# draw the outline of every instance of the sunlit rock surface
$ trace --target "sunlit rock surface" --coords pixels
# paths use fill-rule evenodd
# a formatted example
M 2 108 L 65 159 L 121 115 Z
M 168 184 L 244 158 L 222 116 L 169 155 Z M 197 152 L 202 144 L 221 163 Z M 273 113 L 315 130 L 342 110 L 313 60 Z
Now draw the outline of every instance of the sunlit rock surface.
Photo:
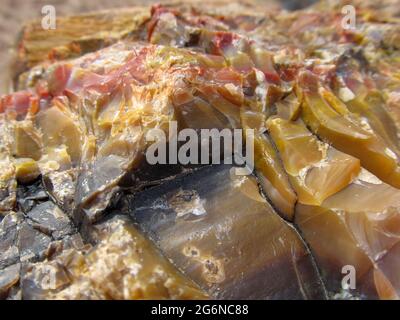
M 350 266 L 355 268 L 357 278 L 356 287 L 353 291 L 361 297 L 391 299 L 399 297 L 399 274 L 397 265 L 400 235 L 400 218 L 398 210 L 400 198 L 400 191 L 384 183 L 367 172 L 362 172 L 357 180 L 343 190 L 328 198 L 320 206 L 310 206 L 298 204 L 296 208 L 296 222 L 305 238 L 308 242 L 330 290 L 335 290 L 338 286 L 343 277 L 343 267 Z
M 268 129 L 273 140 L 281 156 L 284 167 L 289 176 L 292 185 L 297 194 L 299 203 L 306 204 L 319 204 L 332 195 L 344 188 L 353 181 L 360 171 L 360 165 L 359 160 L 349 155 L 338 151 L 327 144 L 320 141 L 311 133 L 301 121 L 289 121 L 276 117 L 271 117 L 267 122 Z
M 400 295 L 399 195 L 400 181 L 400 65 L 399 40 L 400 12 L 396 1 L 351 1 L 356 7 L 357 28 L 344 28 L 341 9 L 348 1 L 321 1 L 305 10 L 289 12 L 272 5 L 248 3 L 238 4 L 224 0 L 214 1 L 189 1 L 89 14 L 76 17 L 59 17 L 57 29 L 49 35 L 38 21 L 26 24 L 19 40 L 13 75 L 14 91 L 0 98 L 0 297 L 8 299 L 179 299 L 209 298 L 256 299 L 322 299 L 327 298 L 398 299 Z M 147 137 L 151 129 L 161 129 L 168 147 L 174 143 L 168 132 L 171 121 L 176 121 L 177 129 L 244 129 L 244 135 L 254 130 L 254 172 L 248 176 L 235 176 L 228 166 L 211 166 L 177 163 L 151 165 L 145 155 L 151 143 Z M 349 269 L 355 272 L 353 281 L 345 276 Z

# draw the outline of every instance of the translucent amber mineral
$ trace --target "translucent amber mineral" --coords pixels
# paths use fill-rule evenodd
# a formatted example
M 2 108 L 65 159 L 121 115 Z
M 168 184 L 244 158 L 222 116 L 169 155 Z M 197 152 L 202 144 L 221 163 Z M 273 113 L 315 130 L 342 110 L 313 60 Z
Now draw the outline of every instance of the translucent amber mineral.
M 241 3 L 224 0 L 191 0 L 57 18 L 56 30 L 43 30 L 40 19 L 26 24 L 18 39 L 10 93 L 0 96 L 0 299 L 255 299 L 398 299 L 400 295 L 400 111 L 400 13 L 398 2 L 391 0 L 320 1 L 306 9 L 290 12 L 274 5 L 250 1 Z M 147 138 L 156 130 L 164 134 L 168 149 L 176 143 L 169 131 L 172 121 L 178 131 L 191 128 L 196 136 L 204 129 L 238 133 L 241 138 L 254 135 L 254 167 L 247 162 L 245 175 L 237 175 L 236 167 L 230 163 L 208 165 L 174 160 L 170 153 L 166 164 L 152 164 L 146 155 L 153 141 Z M 343 6 L 350 4 L 357 8 L 357 28 L 346 28 L 341 21 Z M 223 160 L 221 152 L 215 156 L 208 152 L 204 158 Z M 227 149 L 229 160 L 241 152 Z M 244 151 L 253 144 L 241 145 Z

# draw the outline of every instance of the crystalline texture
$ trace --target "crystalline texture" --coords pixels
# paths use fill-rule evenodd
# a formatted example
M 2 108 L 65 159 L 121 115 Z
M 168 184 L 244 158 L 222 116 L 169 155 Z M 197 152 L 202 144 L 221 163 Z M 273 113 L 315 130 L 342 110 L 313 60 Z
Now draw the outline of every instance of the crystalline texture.
M 345 1 L 321 1 L 305 10 L 288 12 L 271 5 L 202 0 L 107 11 L 74 17 L 58 17 L 56 30 L 43 30 L 39 21 L 28 23 L 21 34 L 12 81 L 15 91 L 0 97 L 0 294 L 2 298 L 124 299 L 249 298 L 272 299 L 326 298 L 325 287 L 333 298 L 399 299 L 399 187 L 400 69 L 398 4 L 394 1 L 353 0 L 357 13 L 357 29 L 345 29 L 339 20 Z M 248 176 L 235 176 L 229 166 L 198 167 L 192 164 L 151 165 L 144 156 L 150 144 L 146 137 L 151 129 L 162 129 L 171 145 L 168 129 L 171 121 L 177 121 L 177 129 L 244 129 L 244 135 L 254 130 L 254 172 Z M 354 288 L 343 282 L 343 269 L 356 271 Z

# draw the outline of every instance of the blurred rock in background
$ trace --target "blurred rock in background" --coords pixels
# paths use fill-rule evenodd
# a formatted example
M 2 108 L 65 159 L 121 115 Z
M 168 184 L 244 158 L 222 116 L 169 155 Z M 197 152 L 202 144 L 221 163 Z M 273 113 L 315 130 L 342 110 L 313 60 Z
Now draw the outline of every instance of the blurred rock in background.
M 0 94 L 6 93 L 10 89 L 9 70 L 17 37 L 24 23 L 30 20 L 40 18 L 43 5 L 51 5 L 55 6 L 57 15 L 68 15 L 84 13 L 92 11 L 155 3 L 170 2 L 163 0 L 97 0 L 2 0 L 0 8 Z M 256 0 L 256 2 L 275 4 L 280 2 L 283 7 L 289 10 L 294 10 L 303 8 L 315 2 L 315 0 Z

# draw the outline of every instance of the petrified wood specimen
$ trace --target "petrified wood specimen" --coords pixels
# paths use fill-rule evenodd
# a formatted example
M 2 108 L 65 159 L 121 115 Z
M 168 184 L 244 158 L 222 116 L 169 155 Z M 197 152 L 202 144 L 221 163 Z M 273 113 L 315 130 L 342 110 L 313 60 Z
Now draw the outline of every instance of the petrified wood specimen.
M 372 1 L 354 1 L 357 15 L 355 28 L 345 28 L 341 16 L 342 1 L 322 1 L 307 9 L 291 12 L 249 3 L 242 4 L 181 2 L 57 19 L 57 30 L 42 30 L 38 21 L 28 24 L 21 33 L 13 76 L 15 91 L 0 99 L 0 297 L 12 299 L 204 299 L 321 299 L 330 298 L 397 299 L 400 293 L 400 50 L 400 11 L 395 1 L 386 0 L 376 4 Z M 154 127 L 167 133 L 169 121 L 177 121 L 179 128 L 254 129 L 255 170 L 250 176 L 235 176 L 230 165 L 196 166 L 175 164 L 151 165 L 146 162 L 147 134 Z M 343 267 L 354 268 L 356 288 L 343 286 Z

